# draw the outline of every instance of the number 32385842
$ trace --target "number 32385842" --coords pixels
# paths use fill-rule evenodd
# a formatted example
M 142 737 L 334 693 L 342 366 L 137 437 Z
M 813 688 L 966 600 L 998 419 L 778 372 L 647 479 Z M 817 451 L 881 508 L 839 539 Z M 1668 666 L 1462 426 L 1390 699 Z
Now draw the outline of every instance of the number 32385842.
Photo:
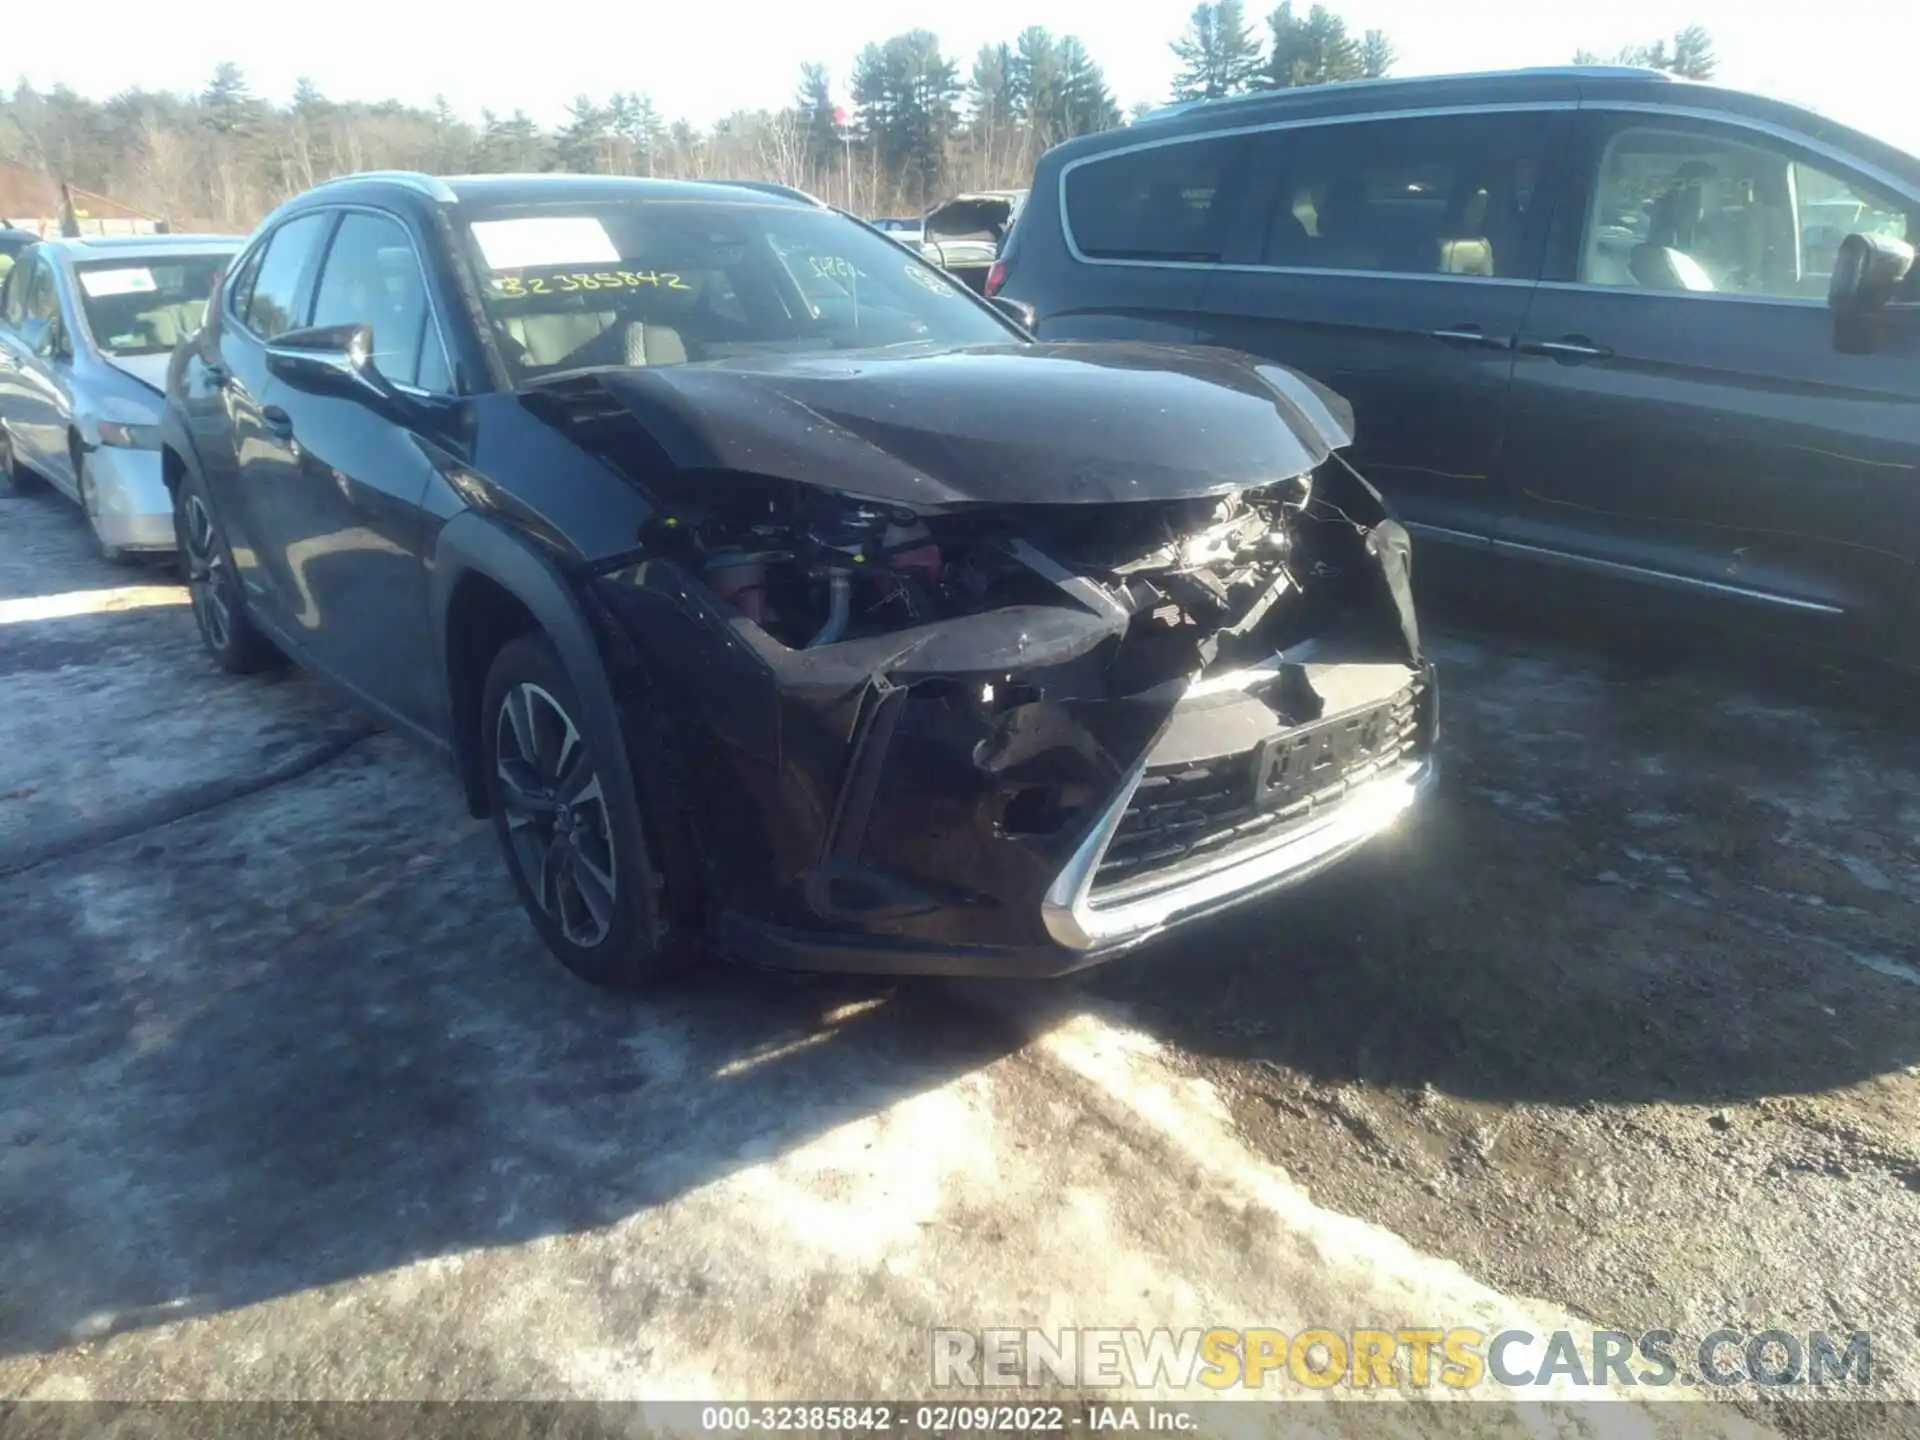
M 490 283 L 498 295 L 511 298 L 527 295 L 561 294 L 595 290 L 651 287 L 661 289 L 688 291 L 692 289 L 677 272 L 615 270 L 611 271 L 563 273 L 549 276 L 495 276 Z

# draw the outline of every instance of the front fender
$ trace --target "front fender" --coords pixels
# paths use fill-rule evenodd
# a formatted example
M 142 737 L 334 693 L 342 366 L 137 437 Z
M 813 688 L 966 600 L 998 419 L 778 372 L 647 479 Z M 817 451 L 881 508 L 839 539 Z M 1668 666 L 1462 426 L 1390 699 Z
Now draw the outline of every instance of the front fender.
M 503 589 L 523 605 L 550 640 L 564 665 L 601 754 L 609 756 L 607 781 L 632 790 L 619 713 L 599 641 L 571 583 L 551 558 L 513 530 L 472 510 L 450 518 L 439 532 L 430 568 L 429 603 L 442 684 L 449 708 L 447 731 L 470 810 L 477 816 L 487 813 L 476 727 L 462 722 L 463 689 L 455 672 L 454 599 L 464 579 L 477 574 Z
M 169 451 L 176 455 L 187 472 L 204 482 L 204 468 L 188 427 L 175 407 L 170 404 L 163 408 L 159 422 L 160 438 L 163 451 Z M 163 471 L 170 491 L 176 487 L 176 477 L 168 467 Z

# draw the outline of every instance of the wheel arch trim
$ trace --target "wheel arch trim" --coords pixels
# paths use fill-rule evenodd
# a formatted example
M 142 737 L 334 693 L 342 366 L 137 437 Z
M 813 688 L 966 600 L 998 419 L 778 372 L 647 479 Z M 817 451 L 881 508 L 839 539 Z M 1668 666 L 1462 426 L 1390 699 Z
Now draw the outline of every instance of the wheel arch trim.
M 569 582 L 552 560 L 498 521 L 467 510 L 449 520 L 439 532 L 429 572 L 429 608 L 446 711 L 446 733 L 469 811 L 478 818 L 488 812 L 478 728 L 462 711 L 468 696 L 460 685 L 455 662 L 455 600 L 463 582 L 474 576 L 498 586 L 525 608 L 556 649 L 584 712 L 582 722 L 593 729 L 607 759 L 605 780 L 631 795 L 633 786 L 619 710 L 598 639 Z

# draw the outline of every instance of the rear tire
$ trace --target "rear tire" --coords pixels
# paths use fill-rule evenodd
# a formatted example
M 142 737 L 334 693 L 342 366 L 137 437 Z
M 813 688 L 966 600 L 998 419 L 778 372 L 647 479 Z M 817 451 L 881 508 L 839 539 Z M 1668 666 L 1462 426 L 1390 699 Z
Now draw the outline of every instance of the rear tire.
M 254 673 L 279 663 L 279 653 L 248 619 L 231 553 L 201 483 L 190 473 L 181 478 L 174 495 L 174 524 L 179 561 L 186 575 L 195 621 L 205 648 L 223 669 L 236 674 Z
M 485 684 L 480 715 L 481 761 L 495 832 L 516 890 L 531 921 L 552 954 L 580 979 L 604 988 L 633 989 L 656 984 L 684 970 L 699 956 L 691 885 L 671 882 L 643 815 L 652 812 L 640 795 L 613 783 L 607 748 L 625 741 L 593 734 L 566 668 L 544 635 L 531 634 L 509 641 L 494 658 Z

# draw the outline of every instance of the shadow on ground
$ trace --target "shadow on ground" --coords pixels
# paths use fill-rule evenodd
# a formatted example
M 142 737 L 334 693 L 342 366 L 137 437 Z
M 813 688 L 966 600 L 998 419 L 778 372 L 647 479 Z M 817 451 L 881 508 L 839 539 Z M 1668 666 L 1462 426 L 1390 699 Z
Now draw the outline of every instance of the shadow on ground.
M 986 1063 L 1018 1042 L 1008 1029 L 917 986 L 783 977 L 721 968 L 645 1002 L 609 997 L 578 985 L 544 958 L 500 871 L 490 832 L 466 819 L 437 767 L 381 737 L 301 782 L 0 884 L 8 962 L 0 982 L 0 1232 L 7 1236 L 0 1353 L 20 1353 L 331 1284 L 422 1259 L 601 1228 Z
M 1920 733 L 1889 703 L 1894 677 L 1808 665 L 1754 669 L 1755 655 L 1673 639 L 1658 649 L 1569 647 L 1548 635 L 1476 633 L 1455 616 L 1453 633 L 1439 639 L 1444 769 L 1432 803 L 1405 831 L 1292 897 L 1213 926 L 1205 941 L 1091 973 L 1086 991 L 1131 1003 L 1143 1028 L 1200 1054 L 1269 1062 L 1323 1080 L 1434 1088 L 1462 1098 L 1518 1102 L 1711 1101 L 1827 1090 L 1920 1063 Z

